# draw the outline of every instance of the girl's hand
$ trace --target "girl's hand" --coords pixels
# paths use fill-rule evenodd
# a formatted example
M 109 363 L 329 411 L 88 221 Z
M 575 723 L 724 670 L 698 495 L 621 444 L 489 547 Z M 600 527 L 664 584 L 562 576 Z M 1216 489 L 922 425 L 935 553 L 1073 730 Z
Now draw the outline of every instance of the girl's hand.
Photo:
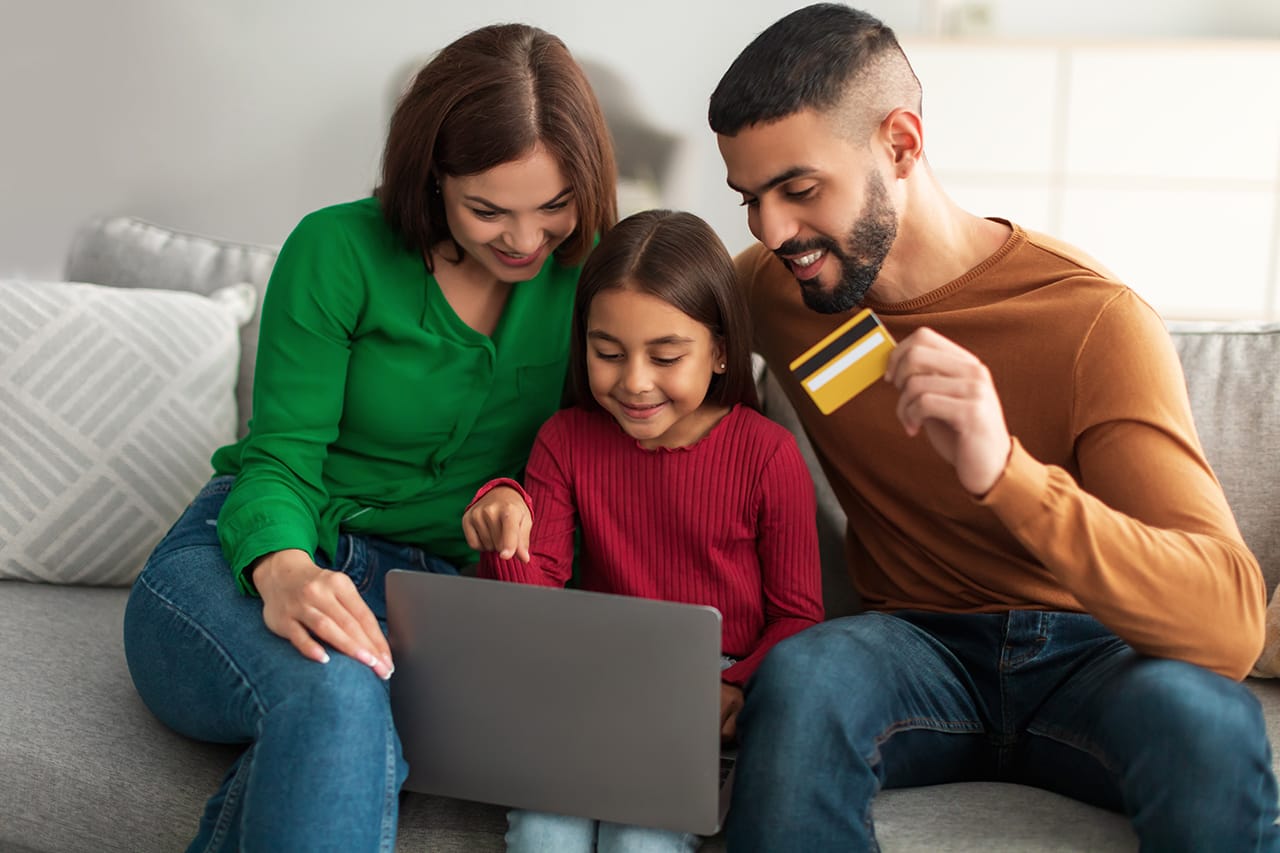
M 487 493 L 470 507 L 463 516 L 462 525 L 468 545 L 478 551 L 496 551 L 502 559 L 509 559 L 514 556 L 526 563 L 530 562 L 529 544 L 532 521 L 531 512 L 518 491 L 507 486 L 498 486 Z
M 998 395 L 988 368 L 973 354 L 931 329 L 921 328 L 904 339 L 890 355 L 885 378 L 901 391 L 897 409 L 898 418 L 911 437 L 923 430 L 935 451 L 954 467 L 962 486 L 975 496 L 983 496 L 994 486 L 1007 464 L 1012 447 Z
M 736 737 L 736 718 L 744 703 L 744 696 L 741 688 L 722 682 L 720 686 L 720 705 L 721 735 L 722 742 L 731 743 Z
M 306 658 L 326 664 L 329 658 L 320 641 L 371 667 L 380 678 L 388 679 L 394 669 L 388 644 L 373 613 L 366 604 L 347 575 L 318 567 L 304 550 L 288 549 L 266 555 L 254 566 L 252 579 L 263 601 L 263 619 L 269 630 L 291 642 Z

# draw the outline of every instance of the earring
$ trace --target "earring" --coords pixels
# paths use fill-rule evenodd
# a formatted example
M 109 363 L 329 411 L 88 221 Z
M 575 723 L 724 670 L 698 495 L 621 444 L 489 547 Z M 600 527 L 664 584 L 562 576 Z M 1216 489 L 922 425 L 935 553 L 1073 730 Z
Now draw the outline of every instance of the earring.
M 719 366 L 720 370 L 725 370 L 727 366 L 725 362 L 721 362 Z

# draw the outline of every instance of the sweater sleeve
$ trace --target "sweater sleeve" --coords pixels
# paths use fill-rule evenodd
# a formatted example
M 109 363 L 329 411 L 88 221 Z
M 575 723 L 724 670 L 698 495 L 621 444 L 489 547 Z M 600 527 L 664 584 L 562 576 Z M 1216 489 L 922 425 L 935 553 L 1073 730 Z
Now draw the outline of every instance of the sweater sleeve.
M 241 451 L 240 470 L 217 523 L 220 541 L 241 592 L 255 592 L 242 573 L 260 555 L 295 547 L 314 555 L 319 536 L 319 518 L 327 499 L 322 473 L 328 445 L 336 439 L 342 411 L 351 343 L 365 282 L 344 235 L 314 213 L 302 221 L 282 246 L 265 294 L 255 374 L 251 431 Z
M 1018 540 L 1047 567 L 1092 615 L 1141 653 L 1185 660 L 1238 680 L 1248 673 L 1263 646 L 1266 593 L 1260 567 L 1243 542 L 1222 491 L 1199 446 L 1178 358 L 1163 324 L 1151 309 L 1128 292 L 1106 306 L 1079 353 L 1073 390 L 1076 477 L 1062 468 L 1039 463 L 1016 441 L 1002 477 L 984 499 Z
M 564 587 L 572 576 L 574 553 L 574 538 L 577 516 L 568 469 L 569 460 L 565 456 L 557 418 L 553 417 L 540 430 L 533 446 L 526 469 L 524 495 L 533 515 L 533 522 L 530 534 L 530 562 L 526 564 L 517 558 L 501 559 L 496 552 L 482 552 L 478 575 L 487 578 L 545 586 Z
M 823 616 L 820 560 L 816 524 L 816 501 L 812 478 L 793 438 L 786 436 L 762 472 L 758 495 L 759 508 L 757 545 L 765 613 L 764 628 L 750 654 L 722 672 L 722 681 L 741 686 L 752 676 L 770 649 L 780 641 L 821 621 Z

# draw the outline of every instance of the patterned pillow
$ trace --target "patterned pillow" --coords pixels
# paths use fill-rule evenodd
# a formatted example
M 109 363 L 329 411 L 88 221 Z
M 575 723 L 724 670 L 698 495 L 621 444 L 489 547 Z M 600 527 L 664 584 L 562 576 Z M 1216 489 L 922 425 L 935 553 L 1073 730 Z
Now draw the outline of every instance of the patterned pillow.
M 252 315 L 257 297 L 251 285 L 233 285 L 207 296 L 173 291 L 116 288 L 89 284 L 0 280 L 0 578 L 59 583 L 122 585 L 132 582 L 152 548 L 210 474 L 211 451 L 235 438 L 237 422 L 235 388 L 239 358 L 238 328 Z

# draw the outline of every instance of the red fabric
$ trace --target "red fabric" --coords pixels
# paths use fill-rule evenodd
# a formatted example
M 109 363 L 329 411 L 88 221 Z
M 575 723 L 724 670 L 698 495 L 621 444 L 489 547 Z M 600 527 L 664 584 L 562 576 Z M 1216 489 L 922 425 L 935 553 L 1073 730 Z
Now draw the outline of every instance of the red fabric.
M 715 606 L 723 616 L 722 653 L 739 660 L 721 675 L 728 684 L 744 684 L 773 644 L 823 619 L 813 483 L 792 435 L 754 410 L 739 405 L 726 415 L 699 443 L 681 449 L 644 450 L 604 412 L 572 408 L 557 413 L 540 430 L 526 469 L 525 488 L 534 515 L 529 564 L 487 552 L 481 557 L 480 576 L 518 582 L 562 587 L 572 575 L 574 530 L 582 526 L 581 587 L 588 590 Z

